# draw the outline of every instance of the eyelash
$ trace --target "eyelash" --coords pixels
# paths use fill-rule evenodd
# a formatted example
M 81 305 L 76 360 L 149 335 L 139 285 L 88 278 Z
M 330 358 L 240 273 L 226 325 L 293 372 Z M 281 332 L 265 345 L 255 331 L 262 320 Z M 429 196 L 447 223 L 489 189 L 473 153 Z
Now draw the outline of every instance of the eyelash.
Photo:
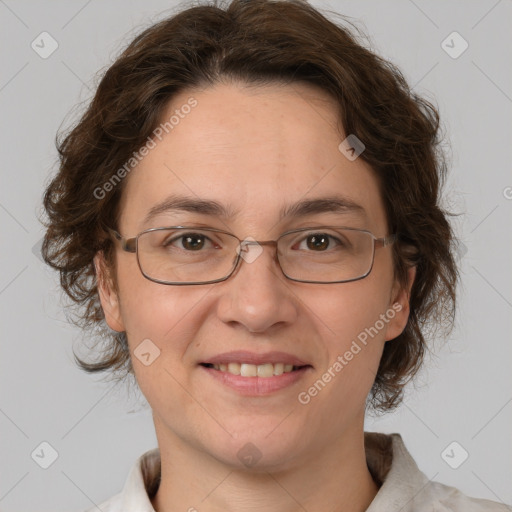
M 197 238 L 203 238 L 213 243 L 213 241 L 207 236 L 200 233 L 188 232 L 187 232 L 176 237 L 165 240 L 162 245 L 166 247 L 172 244 L 171 243 L 181 239 L 184 239 L 188 237 L 193 236 Z

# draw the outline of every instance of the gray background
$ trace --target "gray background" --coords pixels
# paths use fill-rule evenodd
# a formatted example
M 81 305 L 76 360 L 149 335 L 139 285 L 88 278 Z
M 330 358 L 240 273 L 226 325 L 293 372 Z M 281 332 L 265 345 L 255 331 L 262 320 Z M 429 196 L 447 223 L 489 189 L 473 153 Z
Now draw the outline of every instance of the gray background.
M 0 452 L 0 509 L 4 511 L 81 511 L 119 492 L 137 456 L 157 445 L 149 410 L 140 395 L 130 393 L 82 373 L 73 365 L 72 346 L 80 344 L 81 333 L 67 323 L 61 307 L 57 276 L 37 258 L 37 248 L 43 232 L 36 219 L 43 187 L 56 164 L 55 134 L 61 123 L 73 121 L 72 107 L 92 96 L 96 72 L 108 64 L 136 32 L 162 16 L 177 4 L 161 0 L 47 2 L 0 0 L 1 73 L 0 91 L 2 155 L 0 198 L 1 243 L 0 292 L 1 323 Z M 448 343 L 437 340 L 433 345 L 434 354 L 397 413 L 367 420 L 367 430 L 399 432 L 426 476 L 457 487 L 467 494 L 512 503 L 512 422 L 511 327 L 512 289 L 510 216 L 512 207 L 511 143 L 512 81 L 510 66 L 512 55 L 510 24 L 512 5 L 511 0 L 453 1 L 353 1 L 331 0 L 312 4 L 357 18 L 370 35 L 373 48 L 399 65 L 416 91 L 436 99 L 452 149 L 452 169 L 445 192 L 445 205 L 463 214 L 453 222 L 463 244 L 459 253 L 463 280 L 456 328 Z M 44 60 L 30 46 L 42 31 L 48 31 L 60 46 Z M 470 44 L 456 60 L 447 54 L 440 43 L 455 30 Z M 58 459 L 45 471 L 30 456 L 46 440 L 58 453 Z M 464 448 L 470 457 L 455 470 L 440 455 L 453 440 L 458 443 L 450 457 L 452 465 L 461 459 Z M 447 40 L 453 51 L 460 49 L 461 40 Z

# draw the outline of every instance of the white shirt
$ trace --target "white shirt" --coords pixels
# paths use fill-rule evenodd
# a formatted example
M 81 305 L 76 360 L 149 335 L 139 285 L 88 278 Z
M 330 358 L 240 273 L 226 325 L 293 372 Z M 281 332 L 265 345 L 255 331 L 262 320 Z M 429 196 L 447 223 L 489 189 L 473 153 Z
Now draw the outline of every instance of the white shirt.
M 467 497 L 455 488 L 431 481 L 421 472 L 407 450 L 399 434 L 389 435 L 365 432 L 365 444 L 367 464 L 374 479 L 380 488 L 366 512 L 512 512 L 512 507 L 492 501 Z M 138 458 L 131 470 L 121 492 L 99 505 L 101 512 L 155 512 L 150 500 L 156 492 L 160 481 L 160 450 L 156 448 L 145 453 Z M 98 508 L 94 507 L 85 512 L 96 512 Z

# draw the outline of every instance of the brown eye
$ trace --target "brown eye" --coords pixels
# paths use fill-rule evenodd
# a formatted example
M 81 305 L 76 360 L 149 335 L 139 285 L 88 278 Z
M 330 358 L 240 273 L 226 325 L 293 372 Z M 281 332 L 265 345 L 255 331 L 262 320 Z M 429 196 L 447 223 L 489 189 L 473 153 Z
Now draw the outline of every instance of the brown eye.
M 193 251 L 197 252 L 204 248 L 207 240 L 209 240 L 207 236 L 200 233 L 186 233 L 186 234 L 167 239 L 162 243 L 163 247 L 170 249 L 176 249 L 174 248 L 183 249 L 191 252 Z
M 189 234 L 181 237 L 182 241 L 182 245 L 185 249 L 195 251 L 202 249 L 205 243 L 205 238 L 203 235 L 195 234 Z
M 325 234 L 316 234 L 307 236 L 307 245 L 308 249 L 315 250 L 326 250 L 329 246 L 329 236 Z

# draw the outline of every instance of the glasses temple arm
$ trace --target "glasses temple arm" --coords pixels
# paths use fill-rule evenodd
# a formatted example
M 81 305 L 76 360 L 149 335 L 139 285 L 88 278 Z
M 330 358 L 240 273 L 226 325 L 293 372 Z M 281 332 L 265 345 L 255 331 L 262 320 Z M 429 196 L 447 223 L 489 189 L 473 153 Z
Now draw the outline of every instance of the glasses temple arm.
M 136 237 L 127 239 L 123 238 L 118 232 L 108 227 L 106 228 L 108 232 L 117 240 L 121 243 L 121 246 L 124 251 L 134 253 L 136 252 Z
M 392 234 L 385 237 L 375 239 L 375 243 L 376 243 L 378 247 L 385 247 L 393 244 L 397 239 L 398 238 L 396 234 Z

